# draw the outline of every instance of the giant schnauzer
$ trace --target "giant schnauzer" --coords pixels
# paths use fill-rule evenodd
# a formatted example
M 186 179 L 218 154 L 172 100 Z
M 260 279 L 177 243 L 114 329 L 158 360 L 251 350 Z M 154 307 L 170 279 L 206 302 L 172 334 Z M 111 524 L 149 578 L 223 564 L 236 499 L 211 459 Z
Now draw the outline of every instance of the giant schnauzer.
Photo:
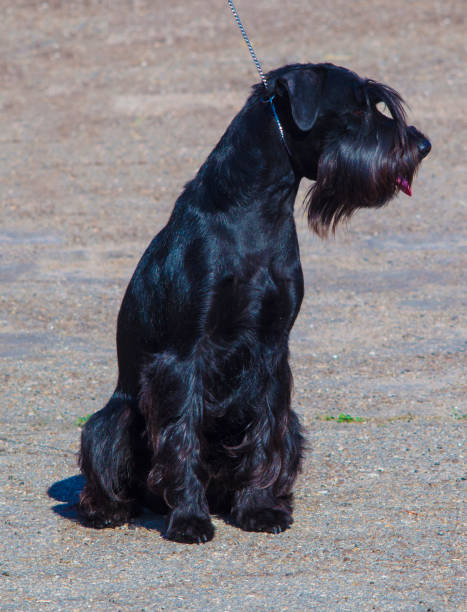
M 79 463 L 87 481 L 80 497 L 80 512 L 86 522 L 95 527 L 114 526 L 128 521 L 144 505 L 169 513 L 166 538 L 184 542 L 206 542 L 215 534 L 209 512 L 225 513 L 233 523 L 246 530 L 279 533 L 292 524 L 292 488 L 301 464 L 303 441 L 299 420 L 291 407 L 292 377 L 288 362 L 288 338 L 302 301 L 304 287 L 294 217 L 294 202 L 302 176 L 314 180 L 305 202 L 310 227 L 321 237 L 360 207 L 381 207 L 400 191 L 409 195 L 415 171 L 432 146 L 425 136 L 406 122 L 402 99 L 394 89 L 328 63 L 283 66 L 267 75 L 269 93 L 259 83 L 199 171 L 179 197 L 168 222 L 147 248 L 127 288 L 118 317 L 117 340 L 119 374 L 116 389 L 106 406 L 91 417 L 83 428 Z M 283 125 L 284 143 L 279 132 L 276 115 Z

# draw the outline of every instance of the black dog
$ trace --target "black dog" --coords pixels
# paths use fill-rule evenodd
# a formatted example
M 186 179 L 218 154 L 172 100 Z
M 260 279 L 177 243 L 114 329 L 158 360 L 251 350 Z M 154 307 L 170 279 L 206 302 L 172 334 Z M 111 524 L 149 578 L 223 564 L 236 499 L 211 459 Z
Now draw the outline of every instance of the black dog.
M 288 65 L 268 74 L 269 93 L 259 84 L 195 177 L 179 197 L 169 221 L 146 250 L 127 289 L 118 318 L 117 339 L 119 374 L 117 387 L 108 404 L 89 419 L 82 433 L 80 466 L 87 480 L 80 499 L 80 511 L 87 522 L 96 527 L 115 526 L 128 520 L 143 504 L 169 513 L 167 538 L 185 542 L 205 542 L 214 536 L 210 512 L 223 512 L 242 529 L 278 533 L 292 524 L 292 487 L 301 464 L 303 440 L 298 419 L 290 405 L 292 378 L 288 363 L 288 337 L 303 298 L 303 281 L 293 211 L 295 197 L 302 176 L 315 180 L 306 201 L 309 225 L 322 236 L 358 208 L 383 206 L 400 190 L 409 194 L 414 172 L 432 146 L 420 132 L 406 124 L 401 97 L 390 88 L 329 64 Z M 281 139 L 274 111 L 284 127 L 285 143 Z M 381 113 L 378 104 L 385 103 L 388 114 Z M 267 99 L 274 93 L 275 112 Z

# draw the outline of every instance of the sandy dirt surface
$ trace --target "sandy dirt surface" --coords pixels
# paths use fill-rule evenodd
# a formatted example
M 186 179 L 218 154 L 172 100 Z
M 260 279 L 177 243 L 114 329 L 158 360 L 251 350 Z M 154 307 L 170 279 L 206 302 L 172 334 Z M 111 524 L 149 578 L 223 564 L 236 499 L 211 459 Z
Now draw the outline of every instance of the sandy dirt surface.
M 243 102 L 258 76 L 225 1 L 19 0 L 2 3 L 0 30 L 0 110 L 1 285 L 0 342 L 1 392 L 0 415 L 0 609 L 5 610 L 179 610 L 465 611 L 462 538 L 465 507 L 466 305 L 465 99 L 464 2 L 425 0 L 236 1 L 265 70 L 296 61 L 331 61 L 392 85 L 410 102 L 410 120 L 430 136 L 434 148 L 415 181 L 413 199 L 402 195 L 383 210 L 360 213 L 332 239 L 324 242 L 308 233 L 298 198 L 296 212 L 307 294 L 290 342 L 295 383 L 294 404 L 306 428 L 308 448 L 304 469 L 296 485 L 295 525 L 279 536 L 242 532 L 216 517 L 216 539 L 202 547 L 182 545 L 163 540 L 164 518 L 149 513 L 124 528 L 95 532 L 75 522 L 73 504 L 83 483 L 75 464 L 80 432 L 76 420 L 102 407 L 116 383 L 115 326 L 119 304 L 131 273 L 150 239 L 163 225 L 184 183 L 191 178 Z M 363 422 L 338 423 L 339 413 L 363 418 Z

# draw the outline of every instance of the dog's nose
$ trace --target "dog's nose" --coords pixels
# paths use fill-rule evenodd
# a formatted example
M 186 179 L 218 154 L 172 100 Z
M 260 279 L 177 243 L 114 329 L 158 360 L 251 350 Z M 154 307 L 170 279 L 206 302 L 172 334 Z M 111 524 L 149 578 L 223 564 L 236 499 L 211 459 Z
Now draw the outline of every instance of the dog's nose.
M 430 141 L 426 138 L 423 137 L 422 140 L 417 143 L 417 147 L 421 158 L 425 158 L 429 153 L 431 150 L 431 145 Z
M 409 133 L 414 140 L 417 144 L 417 148 L 421 159 L 422 159 L 428 155 L 431 149 L 431 144 L 429 140 L 414 126 L 409 126 Z

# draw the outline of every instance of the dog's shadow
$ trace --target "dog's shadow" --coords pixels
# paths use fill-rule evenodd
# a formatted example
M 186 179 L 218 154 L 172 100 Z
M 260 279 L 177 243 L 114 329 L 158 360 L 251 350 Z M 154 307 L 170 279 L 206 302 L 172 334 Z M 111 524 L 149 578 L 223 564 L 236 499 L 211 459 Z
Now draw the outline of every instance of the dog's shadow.
M 68 520 L 87 526 L 78 513 L 78 508 L 79 494 L 83 488 L 85 483 L 85 478 L 81 475 L 76 475 L 57 482 L 50 486 L 47 492 L 49 497 L 61 503 L 52 507 L 53 512 Z M 146 507 L 138 516 L 131 520 L 130 527 L 143 527 L 147 529 L 156 530 L 163 536 L 165 532 L 165 516 L 162 514 L 156 514 Z

